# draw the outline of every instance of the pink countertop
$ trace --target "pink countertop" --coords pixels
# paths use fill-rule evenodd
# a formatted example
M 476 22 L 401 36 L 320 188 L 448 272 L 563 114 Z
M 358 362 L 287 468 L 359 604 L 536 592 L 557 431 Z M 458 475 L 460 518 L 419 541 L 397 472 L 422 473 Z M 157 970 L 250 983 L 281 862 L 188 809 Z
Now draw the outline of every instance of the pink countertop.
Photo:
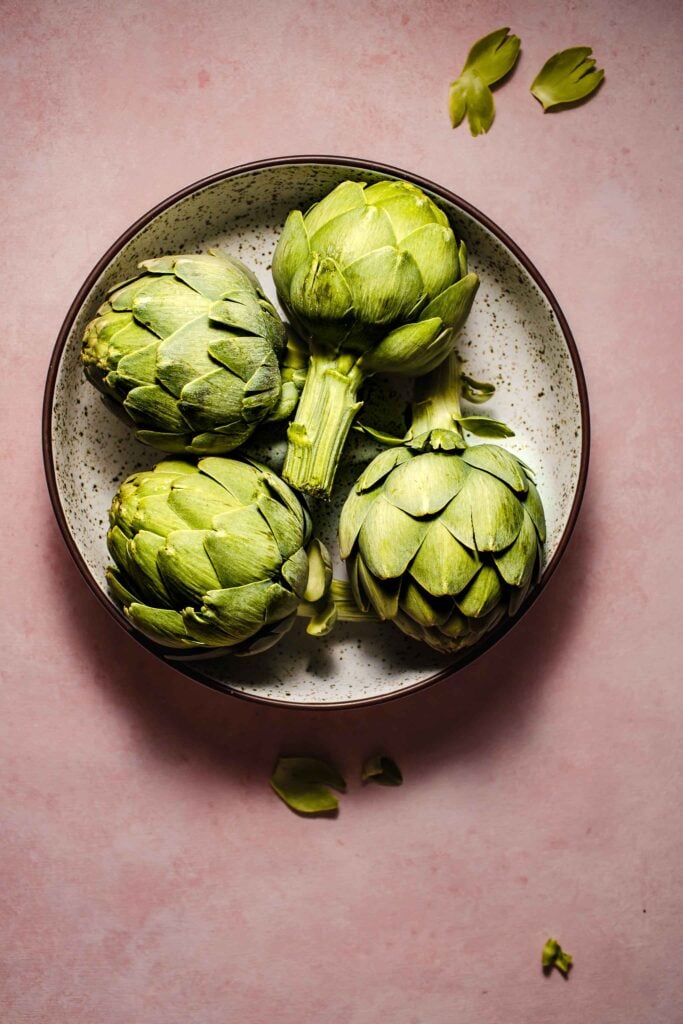
M 679 130 L 683 20 L 675 0 L 541 3 L 271 0 L 98 4 L 93 0 L 11 1 L 3 5 L 2 201 L 4 386 L 2 404 L 2 823 L 0 847 L 3 1022 L 65 1024 L 676 1024 L 683 1020 L 681 557 L 681 150 Z M 66 308 L 97 258 L 136 217 L 179 187 L 225 166 L 300 151 L 338 153 L 389 162 L 438 181 L 489 214 L 526 250 L 554 289 L 575 333 L 589 382 L 594 438 L 587 496 L 571 547 L 543 597 L 509 638 L 453 681 L 388 705 L 340 714 L 273 710 L 221 696 L 186 680 L 125 639 L 92 597 L 70 560 L 51 513 L 40 461 L 40 407 L 47 362 Z M 401 790 L 351 786 L 336 820 L 305 820 L 289 812 L 267 787 L 272 762 L 280 751 L 330 756 L 354 781 L 362 757 L 379 746 L 393 754 L 405 772 Z M 505 23 L 523 38 L 523 57 L 511 80 L 496 94 L 497 120 L 489 135 L 476 139 L 447 123 L 447 90 L 472 40 Z M 555 49 L 591 43 L 608 79 L 598 96 L 581 108 L 545 117 L 527 90 L 534 73 Z M 551 933 L 576 957 L 571 979 L 541 975 L 539 951 Z

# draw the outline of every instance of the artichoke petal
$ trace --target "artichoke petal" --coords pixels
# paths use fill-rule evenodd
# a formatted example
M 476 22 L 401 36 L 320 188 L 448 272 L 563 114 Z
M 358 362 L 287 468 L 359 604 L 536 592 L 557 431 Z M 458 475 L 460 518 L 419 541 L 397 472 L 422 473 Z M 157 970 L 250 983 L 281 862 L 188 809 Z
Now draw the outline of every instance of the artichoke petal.
M 481 563 L 476 554 L 465 547 L 451 534 L 438 519 L 431 522 L 421 546 L 410 566 L 410 574 L 421 586 L 427 592 L 435 596 L 457 595 L 466 587 L 481 568 Z
M 442 522 L 464 546 L 482 551 L 501 551 L 509 546 L 517 538 L 523 522 L 523 506 L 512 490 L 498 479 L 486 472 L 474 470 L 470 472 L 461 490 L 442 513 Z
M 239 421 L 244 403 L 244 382 L 226 369 L 216 368 L 210 372 L 194 379 L 183 388 L 178 405 L 185 419 L 196 429 L 201 431 L 214 429 L 223 424 Z
M 448 288 L 457 277 L 459 272 L 457 251 L 455 237 L 451 229 L 435 223 L 428 223 L 418 228 L 403 238 L 400 244 L 400 250 L 410 252 L 421 271 L 424 289 L 430 298 L 436 297 Z
M 456 604 L 462 613 L 471 618 L 480 618 L 490 613 L 503 598 L 503 590 L 500 578 L 495 569 L 488 565 L 483 565 L 465 592 L 455 597 Z
M 375 578 L 359 555 L 356 560 L 357 570 L 357 585 L 381 619 L 386 620 L 393 620 L 398 612 L 401 587 L 401 579 L 382 580 Z
M 292 279 L 289 299 L 292 306 L 309 320 L 334 321 L 343 320 L 353 308 L 353 297 L 349 286 L 337 263 L 331 258 L 322 258 L 313 253 L 308 259 L 299 265 Z
M 469 465 L 488 472 L 505 483 L 516 492 L 524 494 L 527 492 L 527 477 L 516 457 L 498 445 L 479 444 L 467 448 L 463 453 L 462 458 Z
M 185 325 L 188 321 L 207 314 L 212 305 L 211 301 L 198 294 L 188 286 L 172 277 L 163 276 L 147 279 L 142 287 L 136 291 L 132 305 L 134 318 L 147 327 L 160 338 L 166 338 Z
M 206 254 L 178 255 L 174 260 L 173 271 L 176 277 L 207 299 L 217 301 L 229 290 L 236 287 L 243 287 L 248 273 L 244 267 L 224 255 L 214 251 Z
M 391 473 L 384 486 L 383 495 L 392 504 L 413 516 L 419 517 L 434 514 L 442 510 L 462 489 L 469 475 L 469 470 L 458 456 L 454 457 L 446 452 L 425 452 L 400 465 Z
M 524 508 L 531 518 L 536 528 L 539 539 L 542 543 L 546 541 L 546 525 L 543 507 L 538 491 L 533 481 L 527 474 L 528 487 L 527 496 L 524 504 Z
M 158 556 L 165 543 L 165 538 L 149 531 L 141 530 L 128 543 L 128 567 L 136 590 L 144 600 L 155 605 L 160 605 L 167 608 L 172 606 L 171 598 L 160 574 L 157 563 Z
M 158 551 L 157 556 L 158 571 L 168 592 L 182 604 L 201 604 L 205 593 L 220 588 L 220 582 L 206 553 L 205 541 L 211 530 L 194 528 L 189 530 L 175 531 L 169 535 Z
M 154 641 L 165 646 L 180 648 L 192 647 L 196 645 L 194 638 L 188 634 L 182 615 L 175 610 L 152 607 L 138 603 L 133 603 L 126 607 L 125 614 L 137 629 Z
M 288 215 L 275 252 L 272 263 L 272 274 L 278 292 L 288 291 L 296 267 L 307 260 L 310 254 L 310 246 L 302 212 L 298 210 L 293 210 Z
M 307 210 L 304 218 L 306 227 L 309 237 L 330 219 L 355 208 L 362 208 L 367 205 L 366 194 L 366 184 L 362 182 L 344 181 L 337 186 L 321 200 L 313 205 Z
M 212 339 L 218 344 L 224 339 L 224 332 L 210 325 L 208 317 L 205 315 L 190 321 L 164 340 L 156 344 L 156 363 L 152 371 L 152 380 L 155 373 L 161 383 L 177 398 L 181 396 L 183 388 L 197 378 L 218 369 L 215 361 L 211 358 Z
M 144 331 L 148 344 L 126 354 L 119 359 L 115 369 L 110 372 L 108 380 L 112 387 L 124 398 L 130 390 L 136 387 L 146 385 L 154 385 L 156 381 L 156 374 L 157 354 L 159 342 L 155 339 L 152 343 L 149 343 L 151 336 L 149 332 Z
M 171 432 L 186 433 L 190 428 L 190 423 L 184 417 L 177 403 L 172 396 L 159 385 L 152 384 L 135 387 L 129 391 L 124 400 L 123 405 L 133 421 L 140 426 L 144 428 L 154 424 L 163 432 Z
M 203 474 L 192 477 L 181 476 L 173 482 L 168 498 L 168 506 L 192 529 L 212 529 L 216 518 L 233 508 L 242 506 L 216 482 Z
M 131 521 L 132 530 L 136 531 L 147 530 L 165 537 L 171 532 L 185 529 L 188 523 L 173 511 L 169 505 L 167 494 L 153 494 L 140 498 L 135 505 Z
M 466 276 L 457 281 L 434 298 L 422 311 L 420 315 L 420 320 L 426 320 L 437 316 L 454 331 L 458 331 L 464 324 L 470 312 L 479 284 L 479 279 L 477 275 L 469 272 Z
M 380 495 L 369 510 L 359 532 L 358 541 L 363 560 L 373 574 L 381 579 L 395 578 L 403 574 L 418 550 L 426 532 L 428 523 L 414 519 Z
M 271 530 L 283 559 L 287 559 L 302 547 L 304 541 L 302 521 L 292 514 L 290 510 L 279 501 L 263 493 L 257 500 L 258 507 Z
M 445 330 L 443 322 L 439 317 L 427 320 L 406 324 L 388 333 L 374 348 L 370 349 L 362 355 L 359 364 L 367 373 L 388 372 L 411 375 L 417 375 L 427 372 L 441 361 L 452 345 L 451 331 Z
M 397 241 L 389 216 L 381 207 L 363 205 L 344 212 L 328 220 L 309 235 L 311 252 L 322 257 L 331 256 L 340 267 L 344 268 L 366 254 L 385 247 L 396 247 Z
M 108 303 L 112 310 L 119 311 L 131 311 L 133 307 L 133 301 L 137 292 L 141 290 L 147 282 L 147 280 L 144 274 L 117 285 L 109 294 L 108 299 Z
M 452 609 L 452 601 L 437 598 L 424 591 L 416 582 L 408 578 L 404 582 L 401 592 L 401 598 L 400 602 L 402 611 L 420 625 L 426 628 L 433 628 L 441 625 L 447 621 Z
M 410 451 L 401 445 L 400 447 L 391 448 L 379 453 L 366 468 L 358 479 L 354 489 L 359 494 L 372 488 L 389 474 L 393 469 L 412 458 Z
M 407 316 L 424 293 L 422 275 L 410 252 L 402 252 L 390 246 L 376 249 L 345 266 L 344 275 L 352 295 L 355 314 L 361 322 L 369 324 L 388 324 Z
M 235 506 L 250 505 L 256 499 L 259 487 L 259 473 L 254 471 L 254 465 L 242 460 L 217 458 L 208 457 L 201 460 L 198 464 L 199 471 L 218 483 L 226 492 L 226 501 Z
M 341 512 L 339 523 L 339 545 L 340 555 L 342 559 L 348 558 L 352 550 L 364 521 L 369 511 L 378 496 L 368 491 L 359 494 L 355 487 L 349 494 Z
M 281 570 L 282 577 L 297 597 L 303 600 L 306 593 L 309 576 L 309 560 L 305 550 L 299 547 L 295 552 L 283 562 Z
M 268 525 L 257 506 L 253 505 L 228 511 L 214 519 L 214 531 L 206 538 L 205 545 L 207 553 L 223 588 L 235 587 L 274 576 L 281 569 L 282 557 Z
M 525 511 L 523 515 L 523 522 L 517 538 L 509 548 L 502 552 L 494 555 L 496 565 L 502 577 L 509 585 L 517 587 L 525 587 L 531 579 L 536 561 L 538 547 L 538 543 L 536 530 L 529 514 Z

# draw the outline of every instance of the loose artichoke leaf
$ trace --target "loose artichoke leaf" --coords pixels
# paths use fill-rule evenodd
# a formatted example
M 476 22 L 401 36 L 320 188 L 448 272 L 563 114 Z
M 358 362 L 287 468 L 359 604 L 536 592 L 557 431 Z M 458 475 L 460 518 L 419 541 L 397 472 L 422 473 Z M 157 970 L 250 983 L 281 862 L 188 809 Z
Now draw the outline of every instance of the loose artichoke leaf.
M 466 417 L 457 417 L 456 420 L 460 427 L 478 436 L 494 438 L 507 438 L 515 436 L 514 432 L 505 424 L 501 422 L 485 416 L 470 416 Z
M 358 364 L 368 373 L 389 372 L 410 375 L 424 373 L 431 369 L 433 360 L 440 362 L 452 345 L 451 333 L 445 330 L 443 322 L 438 316 L 429 319 L 407 324 L 393 330 L 384 337 L 375 348 L 370 349 L 361 356 Z
M 595 68 L 596 60 L 590 57 L 593 48 L 587 47 L 574 47 L 558 52 L 548 59 L 532 83 L 530 91 L 542 103 L 544 111 L 561 104 L 572 103 L 588 98 L 598 87 L 604 78 L 604 70 Z
M 458 127 L 466 115 L 472 137 L 487 133 L 491 128 L 495 115 L 495 106 L 491 89 L 474 73 L 466 73 L 450 85 L 449 110 L 452 128 Z
M 402 575 L 421 545 L 428 523 L 413 518 L 380 495 L 369 510 L 359 532 L 358 543 L 364 561 L 372 573 L 381 579 L 395 578 Z
M 510 28 L 504 27 L 493 32 L 477 41 L 471 48 L 461 74 L 457 80 L 451 84 L 450 103 L 451 124 L 455 129 L 467 115 L 471 134 L 475 136 L 489 131 L 494 118 L 494 101 L 489 87 L 506 75 L 512 69 L 518 58 L 521 42 L 517 36 L 508 34 Z
M 423 310 L 420 315 L 421 321 L 437 317 L 454 332 L 458 331 L 464 324 L 471 310 L 480 283 L 477 275 L 469 272 L 466 276 L 457 281 L 434 298 Z
M 421 626 L 427 629 L 442 625 L 448 618 L 452 610 L 452 601 L 440 599 L 428 593 L 409 577 L 403 581 L 401 590 L 400 603 L 401 610 Z
M 157 564 L 159 572 L 169 593 L 179 599 L 168 603 L 177 604 L 201 604 L 206 593 L 220 588 L 220 582 L 205 551 L 205 541 L 211 530 L 197 529 L 172 532 L 158 553 Z
M 371 781 L 384 786 L 400 786 L 404 780 L 400 769 L 394 760 L 385 755 L 373 755 L 364 761 L 361 772 L 361 781 L 366 782 Z
M 270 780 L 271 786 L 277 795 L 293 810 L 306 814 L 312 814 L 338 810 L 338 800 L 328 787 L 333 788 L 341 792 L 346 792 L 346 783 L 336 768 L 319 759 L 300 757 L 283 757 L 278 759 Z
M 222 587 L 240 587 L 248 583 L 266 580 L 279 572 L 283 560 L 269 525 L 255 505 L 243 508 L 231 510 L 216 517 L 214 521 L 214 531 L 206 538 L 205 547 Z
M 310 237 L 329 220 L 357 207 L 363 208 L 368 204 L 365 197 L 366 183 L 362 182 L 345 181 L 341 183 L 319 201 L 308 208 L 304 216 L 304 220 L 307 232 Z
M 526 494 L 528 488 L 526 475 L 521 465 L 514 455 L 497 445 L 482 444 L 469 447 L 463 452 L 462 458 L 468 465 L 487 472 L 504 482 L 517 493 Z
M 378 454 L 366 468 L 358 479 L 354 489 L 358 494 L 369 490 L 382 480 L 395 468 L 411 459 L 412 455 L 405 446 L 391 448 Z M 379 432 L 374 432 L 371 436 Z
M 381 207 L 363 205 L 341 213 L 325 222 L 314 232 L 309 232 L 310 246 L 312 252 L 322 257 L 331 257 L 343 269 L 361 257 L 376 250 L 386 247 L 396 247 L 397 241 L 389 216 Z
M 272 274 L 278 293 L 284 294 L 288 293 L 291 280 L 297 267 L 308 259 L 311 252 L 303 216 L 300 210 L 293 210 L 288 215 L 273 256 L 272 265 Z
M 555 939 L 551 937 L 546 942 L 543 948 L 541 958 L 542 967 L 545 974 L 550 974 L 553 968 L 557 968 L 566 978 L 572 966 L 573 957 L 563 950 L 559 942 Z
M 347 265 L 344 271 L 344 276 L 353 297 L 353 306 L 357 317 L 364 324 L 388 324 L 407 316 L 425 293 L 421 273 L 411 254 L 387 246 L 375 250 Z
M 536 528 L 541 543 L 544 543 L 546 539 L 546 525 L 543 507 L 538 490 L 531 479 L 527 474 L 528 488 L 526 499 L 524 503 L 524 508 L 531 518 Z
M 389 476 L 384 485 L 383 494 L 387 501 L 412 516 L 421 517 L 434 514 L 442 510 L 463 487 L 470 471 L 459 457 L 443 452 L 426 451 L 401 464 Z
M 429 593 L 435 596 L 457 595 L 467 586 L 481 567 L 481 563 L 476 553 L 463 546 L 438 519 L 430 523 L 425 537 L 410 567 L 410 575 Z
M 529 514 L 524 510 L 522 526 L 517 538 L 509 548 L 502 552 L 494 555 L 496 565 L 502 577 L 510 586 L 519 587 L 526 587 L 532 576 L 536 560 L 538 543 L 536 530 Z
M 290 286 L 289 302 L 296 311 L 308 320 L 339 321 L 349 314 L 353 307 L 353 297 L 347 280 L 336 262 L 331 258 L 322 258 L 313 252 L 307 260 L 299 264 L 292 278 Z
M 467 547 L 483 551 L 501 551 L 508 547 L 518 536 L 523 520 L 523 507 L 521 502 L 510 488 L 495 477 L 484 471 L 471 470 L 462 489 L 442 513 L 441 520 L 454 536 Z
M 378 616 L 383 620 L 393 620 L 398 612 L 401 586 L 401 579 L 383 580 L 375 578 L 365 564 L 360 554 L 355 560 L 357 577 L 356 578 L 356 586 L 361 588 Z M 360 606 L 367 611 L 367 602 L 359 602 Z
M 163 580 L 160 574 L 157 562 L 159 554 L 166 542 L 164 538 L 155 533 L 143 530 L 137 533 L 129 542 L 128 547 L 129 558 L 128 563 L 128 569 L 143 602 L 166 608 L 172 607 L 173 603 Z
M 196 642 L 187 632 L 182 616 L 177 612 L 170 609 L 157 608 L 138 603 L 134 603 L 125 608 L 125 613 L 134 626 L 154 641 L 165 646 L 184 648 L 197 646 Z
M 459 595 L 455 598 L 457 606 L 463 614 L 470 618 L 480 618 L 489 614 L 503 598 L 503 590 L 500 579 L 495 569 L 485 564 L 464 593 Z
M 435 297 L 447 288 L 458 277 L 458 266 L 456 240 L 451 228 L 433 222 L 420 226 L 402 239 L 399 246 L 400 250 L 409 252 L 420 269 L 423 281 L 423 287 L 429 297 Z
M 293 514 L 282 502 L 263 493 L 257 500 L 258 508 L 268 524 L 280 552 L 282 559 L 287 559 L 303 546 L 304 539 L 301 519 Z
M 493 395 L 496 389 L 494 385 L 490 383 L 478 381 L 471 377 L 461 373 L 460 378 L 461 387 L 463 398 L 467 401 L 473 404 L 482 404 L 488 401 Z
M 206 314 L 212 306 L 211 300 L 204 298 L 180 281 L 168 276 L 147 279 L 144 286 L 137 291 L 133 299 L 132 308 L 134 317 L 162 339 L 168 337 L 189 321 Z
M 476 41 L 470 49 L 463 71 L 471 71 L 477 74 L 486 85 L 493 85 L 508 73 L 517 61 L 521 45 L 521 39 L 515 35 L 509 35 L 510 27 L 503 27 Z

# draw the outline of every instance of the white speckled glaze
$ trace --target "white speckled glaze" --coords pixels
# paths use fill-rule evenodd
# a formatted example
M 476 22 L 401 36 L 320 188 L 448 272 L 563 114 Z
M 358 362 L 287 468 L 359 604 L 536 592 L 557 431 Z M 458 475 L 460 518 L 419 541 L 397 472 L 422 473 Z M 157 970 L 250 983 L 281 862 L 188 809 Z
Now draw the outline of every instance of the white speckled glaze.
M 73 319 L 54 377 L 51 418 L 52 453 L 47 452 L 48 476 L 54 475 L 58 513 L 82 569 L 112 607 L 103 573 L 109 560 L 105 542 L 108 506 L 119 483 L 133 471 L 153 465 L 162 455 L 138 443 L 127 426 L 106 409 L 95 389 L 85 381 L 79 360 L 82 330 L 112 285 L 134 275 L 139 260 L 168 253 L 201 251 L 220 246 L 238 256 L 257 273 L 266 292 L 276 300 L 269 265 L 279 231 L 290 208 L 305 208 L 345 178 L 373 181 L 391 175 L 342 164 L 312 160 L 247 169 L 198 187 L 153 217 L 114 255 L 94 281 Z M 557 561 L 579 504 L 585 473 L 587 407 L 581 402 L 580 371 L 549 298 L 505 242 L 469 212 L 438 194 L 430 193 L 448 215 L 458 236 L 467 242 L 471 266 L 482 280 L 472 314 L 457 343 L 470 376 L 495 383 L 497 392 L 484 411 L 512 426 L 517 436 L 503 444 L 534 468 L 548 521 L 546 572 Z M 191 662 L 173 660 L 180 670 L 216 688 L 277 702 L 330 705 L 387 698 L 451 671 L 473 656 L 471 651 L 454 661 L 406 637 L 390 624 L 339 626 L 325 641 L 308 637 L 302 621 L 273 649 L 248 659 L 227 655 Z M 338 512 L 361 467 L 379 449 L 355 434 L 348 449 L 351 455 L 338 475 L 332 504 L 314 503 L 312 510 L 320 534 L 334 552 Z M 279 439 L 261 434 L 250 449 L 279 469 L 283 446 Z M 476 650 L 491 646 L 488 637 Z

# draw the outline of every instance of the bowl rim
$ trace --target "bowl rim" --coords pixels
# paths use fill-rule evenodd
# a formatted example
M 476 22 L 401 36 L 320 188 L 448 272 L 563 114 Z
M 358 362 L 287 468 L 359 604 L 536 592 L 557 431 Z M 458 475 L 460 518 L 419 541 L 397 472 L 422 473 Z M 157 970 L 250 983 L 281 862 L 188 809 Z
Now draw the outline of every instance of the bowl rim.
M 566 318 L 554 294 L 541 274 L 519 245 L 485 214 L 455 193 L 428 179 L 392 165 L 355 157 L 316 154 L 283 156 L 244 163 L 214 173 L 185 186 L 157 204 L 140 217 L 118 237 L 97 262 L 79 289 L 62 323 L 49 361 L 42 410 L 42 453 L 50 501 L 67 549 L 90 589 L 116 622 L 139 644 L 184 675 L 220 693 L 259 704 L 296 710 L 351 709 L 388 702 L 417 692 L 451 677 L 488 651 L 515 627 L 538 598 L 555 571 L 565 552 L 576 524 L 584 496 L 588 472 L 590 444 L 590 415 L 586 381 L 576 343 Z M 136 234 L 160 214 L 194 193 L 240 175 L 286 166 L 309 165 L 342 166 L 404 179 L 435 194 L 477 221 L 508 248 L 529 274 L 550 305 L 561 329 L 572 363 L 578 390 L 582 433 L 579 473 L 568 519 L 554 554 L 546 566 L 541 579 L 514 617 L 503 622 L 464 653 L 457 661 L 414 683 L 385 693 L 344 701 L 294 701 L 228 688 L 201 672 L 201 661 L 182 661 L 132 628 L 121 611 L 97 584 L 70 530 L 59 495 L 52 439 L 54 396 L 61 359 L 74 323 L 89 292 L 109 263 Z

